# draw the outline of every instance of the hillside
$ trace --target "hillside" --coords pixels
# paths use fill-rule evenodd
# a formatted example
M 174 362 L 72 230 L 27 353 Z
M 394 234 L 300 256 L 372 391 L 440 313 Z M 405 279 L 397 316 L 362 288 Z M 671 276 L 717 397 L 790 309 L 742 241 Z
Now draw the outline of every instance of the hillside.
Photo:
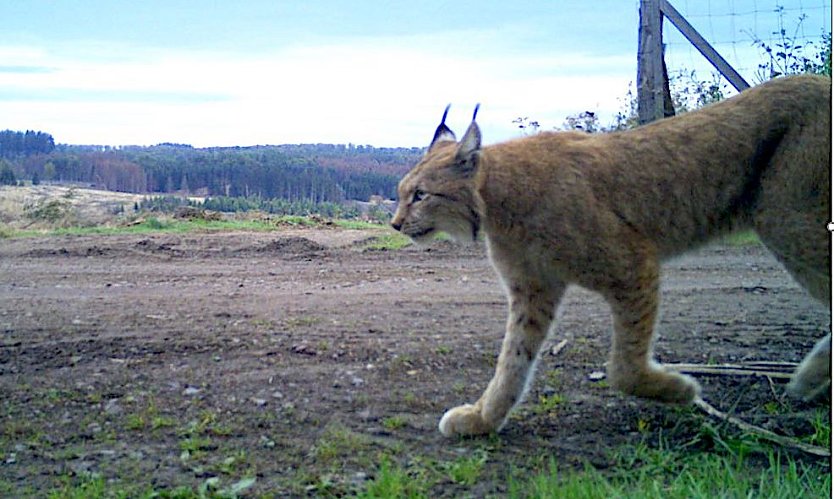
M 178 144 L 162 144 L 154 146 L 127 146 L 123 147 L 59 145 L 50 148 L 24 149 L 0 148 L 0 167 L 11 170 L 17 180 L 36 183 L 41 181 L 70 182 L 97 189 L 143 194 L 174 193 L 203 196 L 256 196 L 316 202 L 342 202 L 350 200 L 367 200 L 373 195 L 389 198 L 395 197 L 397 180 L 423 155 L 420 148 L 376 148 L 368 146 L 313 144 L 216 148 L 199 148 Z
M 145 199 L 143 195 L 55 185 L 17 186 L 0 186 L 0 226 L 5 225 L 16 228 L 35 227 L 46 222 L 50 226 L 61 225 L 79 225 L 86 226 L 95 225 L 115 220 L 125 213 L 131 213 L 135 204 Z

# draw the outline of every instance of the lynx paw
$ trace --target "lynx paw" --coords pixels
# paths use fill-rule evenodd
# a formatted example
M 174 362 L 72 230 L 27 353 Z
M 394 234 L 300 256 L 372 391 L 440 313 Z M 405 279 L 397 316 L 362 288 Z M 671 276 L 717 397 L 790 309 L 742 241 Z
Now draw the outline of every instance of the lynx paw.
M 667 403 L 686 404 L 691 403 L 700 393 L 700 386 L 697 381 L 689 376 L 666 370 L 658 365 L 648 371 L 638 374 L 631 373 L 623 374 L 609 371 L 609 377 L 613 386 L 626 393 Z
M 453 408 L 446 412 L 441 419 L 439 425 L 439 429 L 442 434 L 447 437 L 486 434 L 496 429 L 484 420 L 478 406 L 468 404 Z

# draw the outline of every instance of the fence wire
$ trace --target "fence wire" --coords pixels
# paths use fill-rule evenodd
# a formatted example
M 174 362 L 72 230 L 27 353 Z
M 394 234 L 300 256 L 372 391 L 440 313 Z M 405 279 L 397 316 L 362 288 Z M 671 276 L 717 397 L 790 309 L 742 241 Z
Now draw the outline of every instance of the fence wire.
M 759 83 L 762 78 L 760 65 L 768 59 L 761 45 L 765 44 L 775 50 L 789 40 L 792 46 L 807 46 L 808 54 L 823 46 L 823 34 L 831 34 L 831 2 L 820 0 L 668 0 L 750 84 Z M 695 72 L 699 80 L 712 80 L 715 70 L 701 55 L 669 22 L 665 20 L 663 30 L 666 62 L 670 75 Z

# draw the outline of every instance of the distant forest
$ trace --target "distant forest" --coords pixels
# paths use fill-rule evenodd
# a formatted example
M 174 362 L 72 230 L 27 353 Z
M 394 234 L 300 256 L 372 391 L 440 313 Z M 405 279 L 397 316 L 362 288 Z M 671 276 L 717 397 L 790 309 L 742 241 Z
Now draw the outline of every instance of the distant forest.
M 115 191 L 152 194 L 173 193 L 201 196 L 256 196 L 318 203 L 357 200 L 367 201 L 373 194 L 389 199 L 396 197 L 396 184 L 405 172 L 419 160 L 423 151 L 419 148 L 376 148 L 371 146 L 315 144 L 211 148 L 194 148 L 188 145 L 166 143 L 153 146 L 88 146 L 56 144 L 50 134 L 32 131 L 20 132 L 8 130 L 0 132 L 0 169 L 13 172 L 17 181 L 77 183 Z

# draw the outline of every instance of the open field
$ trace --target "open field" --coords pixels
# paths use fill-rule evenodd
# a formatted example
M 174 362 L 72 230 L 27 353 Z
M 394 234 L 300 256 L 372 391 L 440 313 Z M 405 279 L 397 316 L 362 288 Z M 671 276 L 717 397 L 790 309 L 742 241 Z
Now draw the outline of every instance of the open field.
M 500 496 L 523 489 L 530 474 L 581 472 L 589 464 L 605 476 L 640 469 L 655 448 L 706 454 L 738 451 L 742 470 L 768 468 L 766 456 L 749 450 L 752 440 L 690 408 L 669 407 L 620 395 L 599 378 L 610 339 L 608 307 L 597 296 L 580 289 L 570 290 L 553 336 L 546 345 L 531 392 L 500 434 L 478 439 L 445 440 L 435 427 L 442 412 L 456 404 L 474 401 L 491 376 L 503 332 L 506 304 L 481 247 L 460 248 L 441 242 L 429 248 L 367 249 L 381 230 L 286 227 L 267 232 L 215 232 L 56 236 L 0 239 L 0 496 L 43 496 L 50 491 L 80 491 L 105 496 L 115 490 L 132 497 L 155 491 L 181 491 L 277 496 L 384 494 L 380 478 L 401 476 L 412 489 L 402 492 L 435 497 Z M 753 360 L 799 361 L 829 325 L 828 313 L 810 300 L 761 246 L 718 246 L 703 249 L 666 266 L 657 355 L 663 362 L 736 363 Z M 830 400 L 818 405 L 785 401 L 781 384 L 762 377 L 701 377 L 705 400 L 750 422 L 780 433 L 828 445 L 815 422 L 830 420 Z M 784 449 L 784 455 L 818 480 L 831 480 L 828 461 Z

